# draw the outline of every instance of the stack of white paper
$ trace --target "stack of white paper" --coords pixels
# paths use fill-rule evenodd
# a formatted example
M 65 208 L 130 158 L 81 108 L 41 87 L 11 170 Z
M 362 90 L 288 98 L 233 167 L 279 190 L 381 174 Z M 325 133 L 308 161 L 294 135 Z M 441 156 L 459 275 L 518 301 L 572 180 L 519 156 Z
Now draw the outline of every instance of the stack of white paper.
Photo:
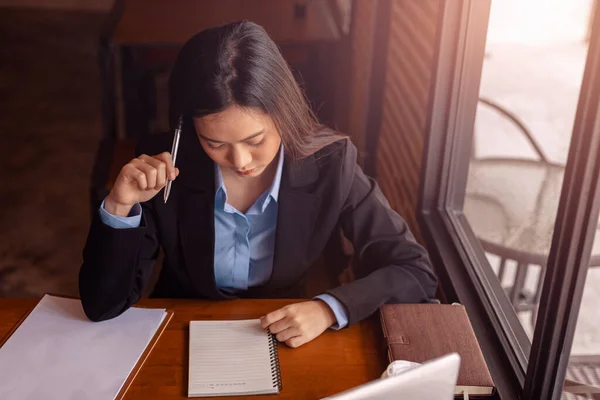
M 131 308 L 118 317 L 108 321 L 92 322 L 87 319 L 83 311 L 80 300 L 63 298 L 46 295 L 0 349 L 0 399 L 6 400 L 37 399 L 114 399 L 120 390 L 167 314 L 165 309 Z

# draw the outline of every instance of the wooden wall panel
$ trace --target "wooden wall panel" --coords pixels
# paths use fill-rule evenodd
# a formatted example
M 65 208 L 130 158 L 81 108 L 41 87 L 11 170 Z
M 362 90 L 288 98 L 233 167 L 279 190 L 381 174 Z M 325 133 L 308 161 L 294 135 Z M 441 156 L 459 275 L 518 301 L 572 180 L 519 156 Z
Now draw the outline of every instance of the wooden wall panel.
M 376 1 L 368 0 L 355 0 L 353 4 L 352 16 L 351 41 L 350 48 L 351 54 L 350 91 L 348 123 L 348 132 L 359 151 L 360 163 L 364 152 L 369 99 L 369 88 L 371 72 L 371 58 L 375 25 Z
M 378 182 L 393 208 L 406 219 L 411 229 L 420 240 L 420 234 L 416 217 L 416 210 L 419 192 L 420 171 L 430 84 L 432 72 L 436 29 L 439 4 L 439 0 L 393 0 L 388 47 L 387 65 L 381 126 L 376 157 L 377 178 Z

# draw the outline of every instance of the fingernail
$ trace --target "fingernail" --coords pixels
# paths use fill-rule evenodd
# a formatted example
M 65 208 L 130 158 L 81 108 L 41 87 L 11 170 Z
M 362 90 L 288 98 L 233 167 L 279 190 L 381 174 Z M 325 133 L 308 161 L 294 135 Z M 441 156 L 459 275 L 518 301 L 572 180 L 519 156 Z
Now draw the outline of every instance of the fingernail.
M 170 176 L 170 180 L 174 180 L 176 177 L 175 173 L 171 173 Z

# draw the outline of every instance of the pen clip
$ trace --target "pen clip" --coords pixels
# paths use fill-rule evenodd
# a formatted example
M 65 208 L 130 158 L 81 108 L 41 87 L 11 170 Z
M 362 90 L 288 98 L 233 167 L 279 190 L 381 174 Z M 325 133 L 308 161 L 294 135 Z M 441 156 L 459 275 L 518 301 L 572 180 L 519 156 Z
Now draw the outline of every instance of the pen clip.
M 179 117 L 177 126 L 174 133 L 173 146 L 172 144 L 171 154 L 173 165 L 174 167 L 176 161 L 178 150 L 179 141 L 182 129 L 183 121 L 183 117 L 181 114 Z

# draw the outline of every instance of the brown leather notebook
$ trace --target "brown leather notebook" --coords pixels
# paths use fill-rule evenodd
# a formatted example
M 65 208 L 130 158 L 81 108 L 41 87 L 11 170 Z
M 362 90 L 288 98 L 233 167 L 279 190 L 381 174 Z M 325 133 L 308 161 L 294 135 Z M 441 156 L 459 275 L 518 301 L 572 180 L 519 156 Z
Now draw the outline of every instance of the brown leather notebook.
M 461 395 L 466 391 L 471 396 L 491 396 L 494 392 L 494 384 L 484 359 L 464 306 L 457 304 L 395 304 L 381 306 L 380 311 L 382 327 L 388 350 L 389 361 L 404 360 L 420 363 L 453 352 L 459 353 L 461 359 L 461 363 L 455 395 Z

